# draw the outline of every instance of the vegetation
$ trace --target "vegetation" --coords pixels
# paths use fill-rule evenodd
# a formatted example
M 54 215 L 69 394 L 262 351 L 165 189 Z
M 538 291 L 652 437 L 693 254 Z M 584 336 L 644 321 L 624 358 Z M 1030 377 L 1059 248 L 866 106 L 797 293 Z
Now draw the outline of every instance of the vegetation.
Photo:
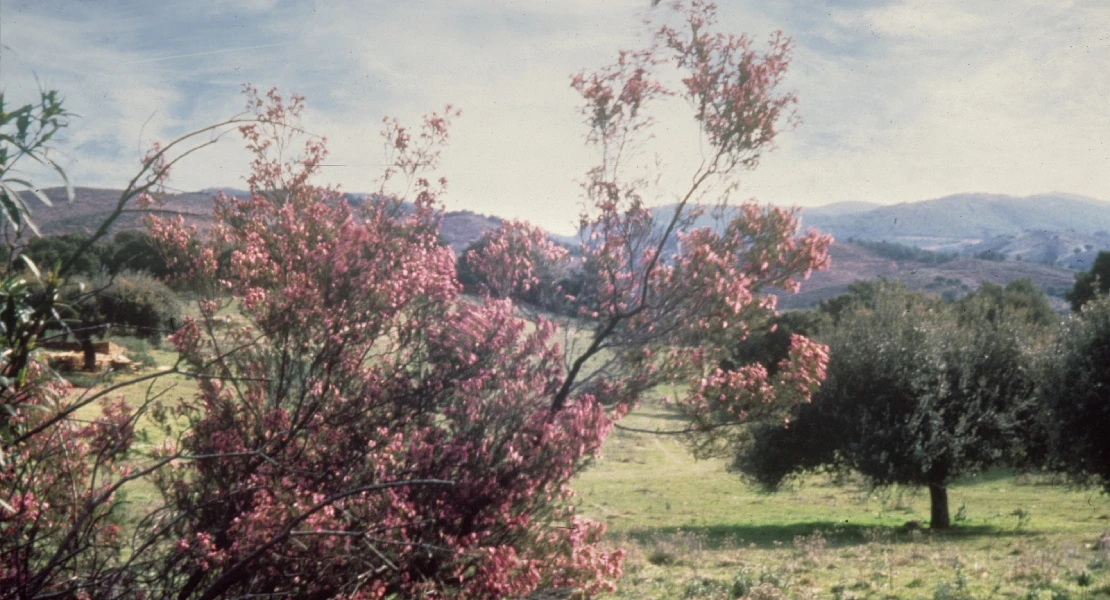
M 978 259 L 999 262 L 1004 262 L 1007 258 L 1005 254 L 996 250 L 984 250 L 973 255 L 973 257 Z
M 927 529 L 931 503 L 926 490 L 913 486 L 872 487 L 869 481 L 852 473 L 800 476 L 771 496 L 725 470 L 729 462 L 715 459 L 694 460 L 677 438 L 616 430 L 607 440 L 601 457 L 575 481 L 584 514 L 607 523 L 609 543 L 626 549 L 625 573 L 613 598 L 643 600 L 697 599 L 770 598 L 797 599 L 833 598 L 852 599 L 1020 598 L 1103 599 L 1110 596 L 1110 553 L 1097 541 L 1109 530 L 1110 496 L 1076 488 L 1060 477 L 995 470 L 954 480 L 949 487 L 954 527 L 941 533 Z M 648 402 L 621 421 L 623 426 L 650 431 L 675 427 L 677 415 L 663 402 Z
M 1103 296 L 1086 304 L 1079 313 L 1069 318 L 1040 375 L 1040 396 L 1045 410 L 1045 421 L 1049 443 L 1049 468 L 1070 474 L 1079 481 L 1101 483 L 1104 490 L 1110 492 L 1110 414 L 1110 372 L 1107 368 L 1110 360 L 1110 300 Z
M 161 281 L 144 272 L 125 272 L 113 278 L 97 278 L 91 285 L 98 290 L 96 294 L 96 314 L 109 326 L 116 326 L 137 337 L 158 345 L 165 333 L 171 330 L 181 315 L 181 309 L 176 295 Z
M 929 487 L 932 505 L 930 527 L 941 530 L 951 525 L 946 488 L 954 478 L 986 469 L 1023 455 L 1022 438 L 1033 429 L 1033 378 L 1028 356 L 1024 351 L 1025 332 L 1014 325 L 1023 318 L 1016 311 L 994 319 L 985 316 L 1000 310 L 991 291 L 965 303 L 961 316 L 944 303 L 929 300 L 893 284 L 882 284 L 864 300 L 858 300 L 839 316 L 836 326 L 819 337 L 831 348 L 828 375 L 811 404 L 799 406 L 788 423 L 764 426 L 756 431 L 754 446 L 737 457 L 736 466 L 770 488 L 776 488 L 788 474 L 827 466 L 854 469 L 878 485 L 920 485 Z
M 246 115 L 196 131 L 148 153 L 108 219 L 92 233 L 33 239 L 21 187 L 39 195 L 10 169 L 20 157 L 46 162 L 51 136 L 68 123 L 55 93 L 7 114 L 0 95 L 0 198 L 9 267 L 0 279 L 0 598 L 425 598 L 587 597 L 614 592 L 622 572 L 684 566 L 693 544 L 775 546 L 784 531 L 796 534 L 790 568 L 738 568 L 727 578 L 689 577 L 677 592 L 686 597 L 809 598 L 828 543 L 866 547 L 868 562 L 897 555 L 896 543 L 923 544 L 920 522 L 859 515 L 836 505 L 846 494 L 843 482 L 861 475 L 873 490 L 929 488 L 932 531 L 969 521 L 966 503 L 950 516 L 948 491 L 1001 465 L 1042 466 L 1109 488 L 1103 367 L 1110 358 L 1110 302 L 1091 301 L 1054 342 L 1055 315 L 1029 281 L 983 288 L 953 304 L 931 300 L 886 282 L 859 283 L 814 313 L 775 314 L 775 291 L 797 291 L 801 278 L 826 265 L 830 239 L 812 231 L 798 237 L 796 213 L 747 202 L 716 228 L 691 228 L 717 198 L 722 204 L 783 128 L 794 124 L 794 96 L 778 89 L 789 62 L 790 42 L 778 35 L 760 52 L 747 37 L 714 33 L 714 6 L 694 1 L 676 26 L 662 24 L 645 50 L 621 52 L 614 65 L 572 78 L 599 162 L 587 175 L 580 230 L 586 241 L 575 256 L 528 223 L 507 221 L 470 247 L 458 265 L 440 238 L 442 180 L 432 176 L 458 110 L 429 114 L 416 129 L 385 120 L 386 168 L 377 194 L 353 207 L 337 190 L 315 184 L 327 153 L 323 142 L 302 129 L 303 98 L 246 88 Z M 599 455 L 606 441 L 625 465 L 659 462 L 636 432 L 659 432 L 674 419 L 676 437 L 649 442 L 672 462 L 672 439 L 686 440 L 700 457 L 731 456 L 736 467 L 770 488 L 801 472 L 829 471 L 835 517 L 784 520 L 728 499 L 726 527 L 689 511 L 691 490 L 702 496 L 735 492 L 736 478 L 687 479 L 702 467 L 656 472 L 653 485 L 684 484 L 684 490 L 629 489 Z M 150 234 L 106 235 L 123 210 L 150 204 L 176 162 L 209 143 L 191 140 L 235 129 L 254 157 L 246 197 L 219 196 L 207 237 L 175 220 L 149 219 Z M 127 346 L 161 369 L 120 380 L 98 377 L 82 392 L 71 390 L 43 361 L 36 348 L 54 330 L 75 334 L 87 349 L 113 322 L 144 338 Z M 627 152 L 653 135 L 649 106 L 676 96 L 688 103 L 702 139 L 700 162 L 682 190 L 665 190 Z M 583 489 L 587 510 L 612 522 L 608 495 L 657 520 L 616 527 L 633 556 L 604 537 L 605 523 L 580 516 L 573 483 Z M 173 354 L 150 347 L 181 312 L 159 275 L 169 275 L 199 300 L 172 336 Z M 825 586 L 837 598 L 855 591 L 896 596 L 890 562 L 866 579 Z M 951 577 L 933 586 L 933 598 L 967 598 L 980 591 L 955 560 Z M 1109 571 L 1108 557 L 1065 567 L 1080 589 Z M 996 539 L 1005 527 L 983 519 L 958 534 Z M 642 198 L 678 195 L 672 213 L 655 213 Z M 1056 571 L 1035 583 L 1054 595 L 1071 592 Z M 1013 536 L 1031 525 L 1024 503 L 1011 511 Z M 184 396 L 170 397 L 169 382 L 186 382 Z M 644 410 L 619 428 L 616 422 L 638 406 Z M 920 578 L 898 583 L 910 589 L 925 585 Z
M 73 191 L 64 172 L 49 155 L 52 139 L 59 131 L 68 126 L 68 119 L 71 115 L 63 109 L 63 101 L 56 90 L 40 91 L 39 101 L 19 106 L 9 112 L 3 94 L 0 90 L 0 219 L 5 227 L 19 235 L 28 230 L 38 234 L 38 228 L 30 218 L 30 210 L 21 189 L 48 207 L 53 204 L 38 188 L 20 174 L 19 163 L 29 161 L 51 167 L 65 183 L 69 200 L 73 201 Z
M 163 376 L 162 372 L 145 375 L 127 383 L 67 396 L 67 385 L 42 362 L 37 348 L 50 327 L 66 326 L 64 311 L 82 311 L 89 297 L 63 298 L 70 275 L 133 200 L 151 200 L 171 166 L 197 148 L 188 146 L 197 136 L 222 130 L 229 122 L 209 126 L 151 151 L 123 192 L 110 216 L 90 235 L 75 245 L 70 254 L 41 269 L 31 259 L 11 251 L 22 246 L 26 235 L 34 228 L 11 182 L 33 190 L 31 183 L 14 177 L 12 168 L 19 158 L 32 158 L 52 165 L 46 155 L 52 135 L 68 123 L 56 93 L 46 92 L 40 105 L 30 105 L 0 118 L 5 126 L 15 119 L 17 131 L 0 134 L 0 178 L 4 183 L 4 238 L 9 244 L 8 256 L 19 256 L 18 269 L 9 269 L 0 278 L 0 338 L 3 346 L 0 379 L 0 598 L 21 598 L 55 595 L 65 597 L 99 597 L 131 591 L 152 546 L 124 549 L 125 545 L 136 540 L 121 532 L 123 524 L 145 532 L 152 524 L 126 512 L 125 487 L 169 463 L 149 463 L 136 453 L 135 442 L 143 436 L 136 427 L 145 412 L 156 406 L 156 396 L 134 404 L 112 397 L 116 390 Z
M 980 286 L 975 292 L 964 297 L 959 304 L 958 310 L 961 314 L 961 320 L 970 325 L 982 318 L 994 324 L 1004 319 L 1017 319 L 1019 323 L 1026 323 L 1035 328 L 1047 328 L 1058 324 L 1060 318 L 1052 308 L 1045 293 L 1039 290 L 1030 279 L 1019 279 L 1002 286 L 987 282 L 981 282 Z
M 110 239 L 102 238 L 91 242 L 88 233 L 70 233 L 61 235 L 36 237 L 30 240 L 22 247 L 15 247 L 16 254 L 26 256 L 45 269 L 60 266 L 65 259 L 76 256 L 70 268 L 70 275 L 82 275 L 88 277 L 96 277 L 102 274 L 116 275 L 125 271 L 143 272 L 155 277 L 165 278 L 170 274 L 158 248 L 148 232 L 128 230 L 120 232 Z M 87 244 L 88 248 L 80 252 L 75 252 Z
M 1097 256 L 1090 270 L 1076 275 L 1075 283 L 1071 290 L 1065 293 L 1065 297 L 1071 304 L 1073 311 L 1078 311 L 1086 304 L 1097 297 L 1106 295 L 1110 288 L 1110 252 L 1100 251 Z
M 912 261 L 932 265 L 943 264 L 959 258 L 957 253 L 935 252 L 886 240 L 880 241 L 871 241 L 848 238 L 848 242 L 865 248 L 884 258 L 900 261 Z
M 556 345 L 557 323 L 539 316 L 528 322 L 515 315 L 511 299 L 534 288 L 537 259 L 556 265 L 567 257 L 516 222 L 494 232 L 473 263 L 491 285 L 478 302 L 460 300 L 452 256 L 437 241 L 436 186 L 425 172 L 435 166 L 455 111 L 429 116 L 418 131 L 387 120 L 388 165 L 378 199 L 354 210 L 333 191 L 308 183 L 326 154 L 321 141 L 309 138 L 300 157 L 283 152 L 299 142 L 301 99 L 248 91 L 250 117 L 235 121 L 255 157 L 248 198 L 219 197 L 210 236 L 202 240 L 178 221 L 151 220 L 156 243 L 171 253 L 170 267 L 201 296 L 198 319 L 187 319 L 172 339 L 189 373 L 199 379 L 197 397 L 168 409 L 150 395 L 136 405 L 118 401 L 104 405 L 91 426 L 72 416 L 110 388 L 71 402 L 53 402 L 55 381 L 23 378 L 35 365 L 31 351 L 62 286 L 110 227 L 106 222 L 50 270 L 41 300 L 16 302 L 11 321 L 30 318 L 28 337 L 10 337 L 11 356 L 24 358 L 10 389 L 3 453 L 4 534 L 0 588 L 19 597 L 88 595 L 201 598 L 283 595 L 302 597 L 523 596 L 542 589 L 587 595 L 613 587 L 623 553 L 599 546 L 600 525 L 575 517 L 567 484 L 599 447 L 617 416 L 652 387 L 678 379 L 693 380 L 714 356 L 712 339 L 769 304 L 764 288 L 796 288 L 798 277 L 823 265 L 829 240 L 816 234 L 796 238 L 794 213 L 749 204 L 721 231 L 688 235 L 679 251 L 672 239 L 698 210 L 696 198 L 727 193 L 741 171 L 753 167 L 795 99 L 776 90 L 788 62 L 788 42 L 775 37 L 766 53 L 755 51 L 749 38 L 712 34 L 713 7 L 695 2 L 682 29 L 663 25 L 648 50 L 623 54 L 615 66 L 573 80 L 602 163 L 591 172 L 583 227 L 595 240 L 584 260 L 588 302 L 573 320 L 581 346 Z M 621 148 L 649 132 L 643 106 L 670 95 L 654 72 L 668 62 L 687 74 L 682 88 L 712 155 L 698 167 L 671 218 L 657 224 L 640 200 L 642 181 L 622 179 Z M 816 385 L 824 355 L 809 341 L 795 337 L 777 380 L 720 382 L 749 396 L 744 402 L 797 401 Z M 174 143 L 151 153 L 117 209 L 165 179 Z M 153 485 L 157 501 L 127 513 L 119 493 L 132 485 Z M 147 417 L 161 433 L 162 443 L 151 447 L 136 445 Z M 239 309 L 241 327 L 216 328 L 219 311 Z M 416 190 L 411 214 L 398 209 L 406 198 L 387 189 Z M 686 402 L 697 407 L 707 390 L 701 388 Z M 696 339 L 707 351 L 686 351 Z

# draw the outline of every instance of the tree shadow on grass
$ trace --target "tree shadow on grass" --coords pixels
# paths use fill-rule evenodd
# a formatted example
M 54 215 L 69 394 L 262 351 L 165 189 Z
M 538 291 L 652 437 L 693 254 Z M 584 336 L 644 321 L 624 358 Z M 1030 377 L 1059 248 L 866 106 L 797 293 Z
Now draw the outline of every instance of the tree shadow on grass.
M 923 541 L 943 542 L 978 538 L 1021 537 L 1039 534 L 1036 530 L 1007 528 L 991 525 L 959 525 L 937 533 L 927 529 L 915 529 L 904 526 L 830 521 L 809 521 L 779 525 L 761 524 L 696 525 L 641 528 L 629 532 L 629 536 L 642 545 L 678 536 L 695 536 L 706 549 L 757 547 L 761 548 L 792 547 L 795 538 L 822 534 L 828 547 L 844 547 L 862 545 L 872 542 L 893 543 L 907 543 Z

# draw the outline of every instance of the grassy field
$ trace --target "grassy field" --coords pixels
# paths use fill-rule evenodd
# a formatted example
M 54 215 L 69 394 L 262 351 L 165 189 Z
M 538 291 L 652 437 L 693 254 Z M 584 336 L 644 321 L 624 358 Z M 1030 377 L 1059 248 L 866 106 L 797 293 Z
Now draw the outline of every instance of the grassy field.
M 170 408 L 183 399 L 192 399 L 197 391 L 197 380 L 175 373 L 166 373 L 147 382 L 121 386 L 117 392 L 110 394 L 108 398 L 122 398 L 132 407 L 141 407 L 151 398 Z M 177 353 L 173 351 L 169 342 L 163 342 L 160 347 L 152 348 L 147 347 L 143 350 L 157 366 L 145 368 L 134 374 L 121 373 L 106 377 L 76 373 L 74 379 L 81 385 L 70 390 L 70 399 L 74 401 L 95 395 L 109 386 L 125 383 L 136 377 L 143 377 L 161 372 L 177 362 Z M 160 500 L 157 490 L 148 479 L 140 479 L 129 483 L 123 488 L 128 501 L 136 507 L 136 513 L 141 513 Z M 154 424 L 147 413 L 138 422 L 138 429 L 143 436 L 134 446 L 143 455 L 153 446 L 161 444 L 166 436 L 166 432 Z M 76 412 L 76 418 L 92 420 L 101 414 L 100 400 L 85 405 Z M 132 346 L 136 340 L 114 339 L 111 341 Z
M 616 431 L 609 437 L 603 456 L 575 480 L 580 512 L 609 524 L 609 543 L 627 550 L 625 574 L 615 598 L 747 598 L 762 600 L 825 598 L 929 598 L 940 600 L 975 598 L 1040 598 L 1044 600 L 1110 597 L 1110 535 L 1105 546 L 1099 546 L 1099 537 L 1110 532 L 1110 498 L 1096 490 L 1075 490 L 1047 475 L 1017 475 L 997 471 L 959 482 L 949 492 L 955 528 L 939 535 L 917 527 L 915 522 L 928 522 L 929 494 L 913 488 L 872 490 L 859 478 L 812 475 L 775 494 L 762 493 L 726 471 L 722 461 L 695 461 L 675 437 Z M 196 382 L 172 373 L 149 384 L 126 387 L 119 393 L 135 407 L 149 394 L 161 394 L 166 404 L 194 396 Z M 625 418 L 624 424 L 638 429 L 675 429 L 683 425 L 663 407 L 649 404 Z M 155 490 L 146 482 L 138 482 L 128 488 L 129 500 L 140 506 L 155 501 Z M 148 351 L 159 365 L 174 364 L 176 354 L 163 348 Z M 164 434 L 148 426 L 149 444 L 159 443 Z M 80 416 L 93 417 L 100 407 L 93 405 L 83 408 Z
M 581 513 L 608 523 L 610 542 L 627 550 L 626 569 L 616 598 L 751 598 L 761 600 L 784 598 L 932 598 L 938 600 L 966 598 L 1110 598 L 1110 548 L 1098 546 L 1100 536 L 1110 531 L 1110 497 L 1093 490 L 1074 490 L 1048 476 L 990 473 L 958 482 L 949 492 L 956 527 L 941 535 L 918 529 L 912 521 L 928 522 L 928 492 L 907 488 L 872 491 L 861 479 L 836 480 L 828 475 L 813 475 L 776 494 L 763 494 L 727 471 L 721 461 L 694 461 L 678 441 L 670 437 L 617 431 L 608 439 L 603 457 L 575 481 Z M 647 405 L 626 418 L 625 425 L 642 428 L 678 427 L 664 408 Z

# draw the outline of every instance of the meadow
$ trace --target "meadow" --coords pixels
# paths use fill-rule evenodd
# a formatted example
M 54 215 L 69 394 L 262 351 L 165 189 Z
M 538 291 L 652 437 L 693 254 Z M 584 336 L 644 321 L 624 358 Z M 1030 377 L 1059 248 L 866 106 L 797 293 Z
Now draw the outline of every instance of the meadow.
M 615 430 L 607 440 L 603 453 L 574 482 L 579 513 L 608 524 L 607 544 L 626 549 L 625 573 L 613 598 L 750 598 L 757 600 L 829 598 L 930 598 L 936 600 L 983 598 L 1027 598 L 1031 599 L 1110 598 L 1110 497 L 1096 490 L 1076 488 L 1054 475 L 1013 473 L 1000 470 L 961 480 L 949 490 L 955 527 L 942 533 L 928 531 L 929 498 L 923 490 L 901 487 L 874 489 L 855 474 L 814 474 L 798 478 L 776 493 L 763 492 L 727 469 L 724 460 L 695 460 L 677 437 Z M 149 384 L 126 387 L 119 393 L 135 406 L 151 393 L 169 404 L 194 395 L 197 384 L 183 375 L 170 374 Z M 650 401 L 620 422 L 631 428 L 658 430 L 677 429 L 683 424 L 662 402 Z M 142 506 L 154 502 L 155 489 L 140 480 L 128 487 L 128 500 Z M 174 363 L 177 356 L 164 345 L 147 352 L 163 368 Z M 165 434 L 147 425 L 145 444 L 158 444 Z M 92 404 L 81 411 L 90 417 L 100 409 Z
M 913 488 L 872 489 L 863 479 L 850 475 L 816 474 L 803 477 L 778 493 L 764 493 L 726 470 L 724 460 L 695 461 L 676 437 L 615 430 L 605 444 L 604 455 L 574 481 L 581 513 L 607 523 L 609 543 L 626 549 L 625 573 L 615 598 L 752 598 L 757 600 L 827 598 L 931 598 L 937 600 L 968 598 L 1110 598 L 1110 497 L 1093 489 L 1077 489 L 1048 474 L 1016 474 L 999 470 L 959 481 L 949 492 L 955 527 L 941 534 L 928 531 L 929 493 Z M 622 424 L 643 429 L 677 429 L 681 425 L 664 406 L 650 403 L 627 416 Z

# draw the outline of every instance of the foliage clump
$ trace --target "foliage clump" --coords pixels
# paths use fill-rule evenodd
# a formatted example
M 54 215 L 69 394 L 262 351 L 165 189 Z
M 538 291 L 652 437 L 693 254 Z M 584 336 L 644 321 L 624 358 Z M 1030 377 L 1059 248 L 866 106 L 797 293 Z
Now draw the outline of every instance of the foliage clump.
M 1072 315 L 1064 324 L 1058 340 L 1048 357 L 1041 375 L 1039 394 L 1043 407 L 1043 421 L 1049 442 L 1047 466 L 1053 470 L 1070 474 L 1079 481 L 1102 484 L 1103 490 L 1110 491 L 1110 421 L 1110 301 L 1104 296 L 1085 304 L 1078 314 Z
M 1017 308 L 1019 300 L 1001 301 L 993 287 L 967 299 L 956 307 L 909 292 L 898 284 L 883 283 L 859 288 L 865 295 L 832 304 L 837 307 L 836 321 L 818 336 L 830 346 L 828 376 L 811 403 L 797 406 L 787 423 L 763 425 L 755 431 L 753 446 L 737 453 L 734 466 L 771 489 L 792 473 L 828 467 L 851 468 L 878 485 L 903 484 L 928 486 L 931 494 L 933 528 L 949 527 L 946 487 L 956 477 L 1005 463 L 1025 460 L 1026 439 L 1036 431 L 1037 408 L 1033 392 L 1036 379 L 1029 347 L 1037 341 L 1036 330 L 1027 320 L 1040 318 L 1040 312 Z
M 1097 256 L 1090 270 L 1077 274 L 1072 288 L 1065 293 L 1065 297 L 1071 304 L 1073 311 L 1078 311 L 1086 304 L 1097 297 L 1106 295 L 1110 290 L 1110 251 L 1100 251 Z

